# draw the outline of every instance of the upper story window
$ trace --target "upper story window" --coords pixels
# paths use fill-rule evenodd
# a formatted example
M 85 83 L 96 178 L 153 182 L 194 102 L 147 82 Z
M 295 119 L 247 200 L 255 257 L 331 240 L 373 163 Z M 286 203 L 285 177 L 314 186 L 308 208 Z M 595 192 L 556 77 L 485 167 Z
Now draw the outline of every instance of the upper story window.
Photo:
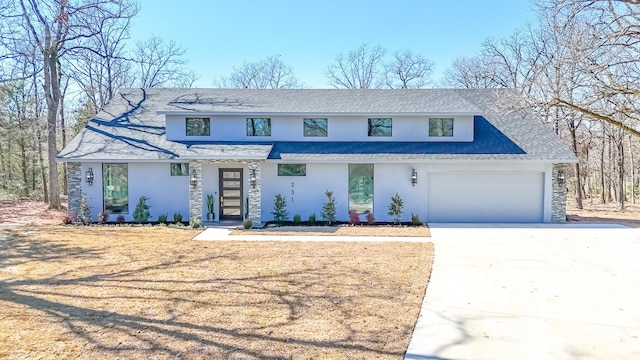
M 303 120 L 304 126 L 304 137 L 328 137 L 328 120 L 325 118 L 306 118 Z
M 392 118 L 368 118 L 368 136 L 392 136 Z
M 271 136 L 271 118 L 247 118 L 246 120 L 247 136 Z
M 429 137 L 453 137 L 453 118 L 429 118 Z
M 210 118 L 195 118 L 187 117 L 186 120 L 186 136 L 210 136 Z

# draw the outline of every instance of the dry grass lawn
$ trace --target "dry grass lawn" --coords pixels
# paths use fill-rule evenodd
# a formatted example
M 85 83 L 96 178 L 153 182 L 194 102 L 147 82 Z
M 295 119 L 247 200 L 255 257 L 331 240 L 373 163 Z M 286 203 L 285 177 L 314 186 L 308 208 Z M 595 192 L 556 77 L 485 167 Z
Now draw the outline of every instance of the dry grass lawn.
M 10 237 L 0 243 L 0 358 L 34 358 L 211 359 L 347 359 L 402 359 L 415 323 L 431 270 L 433 248 L 431 243 L 201 242 L 189 240 L 198 232 L 164 227 L 78 227 L 50 225 L 39 228 L 16 227 L 0 231 L 0 237 Z
M 617 224 L 635 228 L 640 228 L 640 204 L 635 204 L 627 202 L 624 209 L 619 209 L 617 203 L 600 204 L 598 199 L 594 199 L 592 203 L 588 199 L 583 201 L 583 209 L 577 209 L 573 200 L 569 199 L 567 203 L 567 218 L 570 223 L 587 223 L 610 224 Z

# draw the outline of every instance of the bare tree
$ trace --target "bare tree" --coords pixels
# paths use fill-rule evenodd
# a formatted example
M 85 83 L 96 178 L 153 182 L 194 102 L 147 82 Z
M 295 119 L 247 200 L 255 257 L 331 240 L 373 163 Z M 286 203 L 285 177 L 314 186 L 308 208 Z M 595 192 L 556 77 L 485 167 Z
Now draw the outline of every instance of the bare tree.
M 67 0 L 20 0 L 14 1 L 4 0 L 1 4 L 3 21 L 9 24 L 11 32 L 9 37 L 5 31 L 1 36 L 2 44 L 15 57 L 22 54 L 15 44 L 29 42 L 37 48 L 42 60 L 42 80 L 47 108 L 47 148 L 49 171 L 49 205 L 53 208 L 61 208 L 58 178 L 58 168 L 55 160 L 57 153 L 57 120 L 61 95 L 60 79 L 61 73 L 61 60 L 71 49 L 80 48 L 85 40 L 93 37 L 100 33 L 105 19 L 121 17 L 124 11 L 130 4 L 128 0 L 88 1 L 79 4 L 71 3 Z
M 384 48 L 380 46 L 371 47 L 367 44 L 362 44 L 357 49 L 349 51 L 347 55 L 341 53 L 336 56 L 334 63 L 329 65 L 325 74 L 331 85 L 336 88 L 359 89 L 367 89 L 375 87 L 377 84 L 382 83 L 377 77 L 381 75 L 379 67 L 386 52 Z
M 400 88 L 404 89 L 413 88 L 424 88 L 428 82 L 434 66 L 433 62 L 422 55 L 413 53 L 411 50 L 406 50 L 402 51 L 398 51 L 393 54 L 394 60 L 385 64 L 384 85 L 390 88 Z
M 136 43 L 136 47 L 134 52 L 134 56 L 137 66 L 136 84 L 141 87 L 147 88 L 154 87 L 191 87 L 200 76 L 193 71 L 187 68 L 188 62 L 184 57 L 186 50 L 172 40 L 168 42 L 155 35 L 145 41 Z
M 292 66 L 286 64 L 280 59 L 280 55 L 275 55 L 253 62 L 244 62 L 241 67 L 233 68 L 232 74 L 227 77 L 221 77 L 214 81 L 214 86 L 222 88 L 264 89 L 284 89 L 303 88 L 304 86 L 295 75 Z
M 460 56 L 455 59 L 449 69 L 445 71 L 444 77 L 442 85 L 446 87 L 463 88 L 473 89 L 476 88 L 497 88 L 500 86 L 492 80 L 495 77 L 491 75 L 495 72 L 485 60 L 482 56 L 464 57 Z

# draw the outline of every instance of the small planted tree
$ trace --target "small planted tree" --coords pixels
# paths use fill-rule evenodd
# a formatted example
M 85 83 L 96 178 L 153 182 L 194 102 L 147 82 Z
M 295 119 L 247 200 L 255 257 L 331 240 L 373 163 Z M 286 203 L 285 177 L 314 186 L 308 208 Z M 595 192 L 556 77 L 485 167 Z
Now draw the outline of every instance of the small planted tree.
M 394 224 L 400 224 L 400 218 L 403 212 L 402 210 L 403 206 L 403 201 L 397 192 L 391 199 L 391 202 L 388 208 L 388 215 L 389 215 L 393 216 L 394 222 Z
M 85 193 L 82 193 L 81 200 L 80 208 L 80 212 L 77 219 L 77 222 L 82 225 L 90 225 L 91 223 L 91 210 L 90 206 L 88 202 L 88 199 Z
M 280 194 L 276 194 L 274 201 L 274 208 L 272 212 L 271 212 L 274 216 L 274 220 L 279 224 L 286 220 L 288 216 L 288 212 L 286 209 L 287 204 L 286 203 L 286 199 Z
M 336 221 L 336 203 L 335 198 L 332 191 L 326 190 L 324 195 L 327 197 L 327 201 L 323 205 L 320 216 L 325 220 L 331 225 Z
M 144 196 L 141 196 L 133 214 L 134 220 L 135 222 L 140 224 L 148 222 L 148 220 L 151 216 L 149 210 L 150 206 L 145 202 L 150 199 Z

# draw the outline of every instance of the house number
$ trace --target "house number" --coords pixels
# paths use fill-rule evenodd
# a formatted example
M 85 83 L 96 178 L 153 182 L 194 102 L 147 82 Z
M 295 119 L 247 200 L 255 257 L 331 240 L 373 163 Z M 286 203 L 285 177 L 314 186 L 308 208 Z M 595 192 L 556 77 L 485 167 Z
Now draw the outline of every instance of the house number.
M 294 189 L 295 185 L 295 183 L 293 182 L 291 182 L 291 200 L 292 204 L 294 202 L 294 198 L 293 196 L 295 193 Z

